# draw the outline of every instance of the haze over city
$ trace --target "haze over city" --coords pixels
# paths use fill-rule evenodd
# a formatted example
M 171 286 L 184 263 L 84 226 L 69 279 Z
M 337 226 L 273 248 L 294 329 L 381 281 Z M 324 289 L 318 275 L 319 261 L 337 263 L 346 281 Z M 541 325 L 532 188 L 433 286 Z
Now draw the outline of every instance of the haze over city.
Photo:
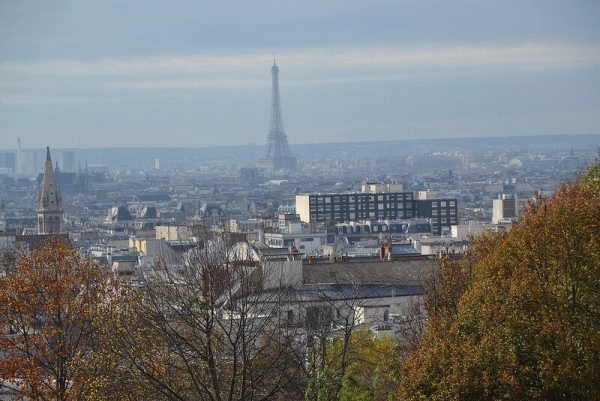
M 66 401 L 291 401 L 600 400 L 600 128 L 600 1 L 447 0 L 299 1 L 98 0 L 0 1 L 0 401 Z
M 19 136 L 27 148 L 42 148 L 51 141 L 53 147 L 200 147 L 218 145 L 263 144 L 269 123 L 270 73 L 274 52 L 281 70 L 280 77 L 285 127 L 291 144 L 375 140 L 561 134 L 597 134 L 600 121 L 600 31 L 597 23 L 600 3 L 594 1 L 494 2 L 465 1 L 395 1 L 211 2 L 105 1 L 2 2 L 0 11 L 0 148 L 13 149 Z

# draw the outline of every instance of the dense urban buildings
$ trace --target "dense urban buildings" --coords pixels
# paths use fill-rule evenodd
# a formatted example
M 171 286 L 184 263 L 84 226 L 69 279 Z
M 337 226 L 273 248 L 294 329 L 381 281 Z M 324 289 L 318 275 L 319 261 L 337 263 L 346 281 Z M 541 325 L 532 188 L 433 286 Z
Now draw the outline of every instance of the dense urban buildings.
M 425 327 L 428 319 L 424 304 L 426 278 L 439 268 L 440 261 L 456 262 L 468 258 L 475 234 L 510 230 L 519 220 L 527 203 L 544 203 L 564 181 L 574 178 L 597 158 L 589 144 L 599 137 L 580 137 L 581 146 L 566 146 L 555 138 L 533 139 L 538 144 L 528 151 L 512 144 L 468 140 L 438 141 L 436 150 L 422 152 L 432 143 L 344 144 L 317 145 L 304 149 L 304 160 L 272 152 L 267 164 L 256 166 L 257 147 L 209 150 L 199 159 L 200 150 L 53 150 L 61 161 L 54 167 L 50 148 L 0 151 L 0 245 L 5 271 L 10 271 L 6 255 L 42 252 L 47 242 L 62 239 L 93 267 L 92 271 L 136 289 L 142 297 L 176 297 L 149 312 L 147 303 L 132 306 L 133 315 L 127 317 L 119 341 L 148 328 L 148 319 L 177 320 L 177 330 L 154 333 L 153 347 L 186 340 L 182 335 L 192 328 L 186 318 L 208 312 L 220 327 L 235 327 L 224 333 L 234 345 L 239 331 L 261 339 L 245 343 L 251 358 L 276 334 L 283 334 L 278 346 L 286 356 L 297 355 L 293 367 L 308 377 L 297 376 L 301 387 L 322 371 L 314 354 L 362 332 L 372 340 L 387 339 L 398 345 L 409 343 L 416 327 Z M 268 149 L 289 148 L 282 127 L 278 90 L 274 90 L 272 129 Z M 217 350 L 225 355 L 221 369 L 228 369 L 240 347 Z M 192 354 L 171 347 L 168 354 L 178 366 Z M 3 335 L 20 339 L 12 324 L 5 324 Z M 277 89 L 277 66 L 273 67 L 273 85 Z M 184 305 L 194 312 L 181 314 L 180 305 Z M 119 353 L 119 360 L 124 361 L 131 354 Z M 57 242 L 51 252 L 62 248 Z M 38 160 L 45 167 L 38 172 Z M 139 327 L 131 329 L 139 317 Z

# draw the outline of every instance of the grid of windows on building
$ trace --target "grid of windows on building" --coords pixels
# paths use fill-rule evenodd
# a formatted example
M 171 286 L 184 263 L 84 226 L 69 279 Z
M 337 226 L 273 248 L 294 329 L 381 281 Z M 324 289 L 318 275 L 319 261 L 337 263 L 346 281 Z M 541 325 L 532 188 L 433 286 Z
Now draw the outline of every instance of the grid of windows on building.
M 430 218 L 432 229 L 433 234 L 441 234 L 443 227 L 448 227 L 458 224 L 457 201 L 456 199 L 435 199 L 433 200 L 419 200 L 415 201 L 415 212 L 417 217 Z
M 304 195 L 308 201 L 309 205 L 307 218 L 302 220 L 309 222 L 323 222 L 328 220 L 341 221 L 348 221 L 360 219 L 379 218 L 411 218 L 413 214 L 412 207 L 413 195 L 411 193 L 373 194 L 364 194 L 317 195 Z
M 457 224 L 457 199 L 414 200 L 412 192 L 403 192 L 401 193 L 385 193 L 377 194 L 365 193 L 296 195 L 296 210 L 302 220 L 307 223 L 333 221 L 338 222 L 362 220 L 391 219 L 410 219 L 414 217 L 422 217 L 431 218 L 434 233 L 441 233 L 441 228 Z

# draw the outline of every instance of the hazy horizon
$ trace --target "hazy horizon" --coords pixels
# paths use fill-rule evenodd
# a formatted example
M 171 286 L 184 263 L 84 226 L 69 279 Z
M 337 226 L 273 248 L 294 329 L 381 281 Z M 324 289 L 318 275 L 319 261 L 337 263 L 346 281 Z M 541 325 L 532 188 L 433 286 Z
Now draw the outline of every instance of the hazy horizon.
M 324 146 L 329 145 L 352 145 L 386 143 L 413 142 L 417 143 L 431 141 L 464 141 L 469 141 L 508 140 L 512 138 L 532 139 L 541 138 L 539 139 L 559 138 L 564 139 L 568 138 L 573 140 L 572 142 L 577 150 L 588 144 L 581 145 L 578 140 L 593 138 L 597 138 L 600 142 L 600 133 L 583 134 L 555 134 L 521 135 L 487 136 L 455 137 L 415 138 L 403 138 L 399 139 L 379 140 L 334 141 L 311 142 L 299 143 L 291 143 L 290 147 L 298 147 L 316 145 L 320 145 Z M 169 150 L 199 149 L 222 148 L 251 147 L 263 148 L 264 143 L 247 143 L 245 144 L 217 145 L 193 146 L 138 146 L 116 147 L 107 146 L 85 147 L 66 146 L 62 147 L 58 146 L 57 147 L 46 144 L 36 147 L 28 147 L 22 146 L 22 150 L 45 150 L 48 145 L 52 151 L 57 150 L 81 150 L 85 151 L 102 150 L 124 150 L 128 149 Z M 16 151 L 17 146 L 16 142 L 13 147 L 0 148 L 0 152 L 7 152 Z M 515 144 L 515 148 L 520 147 Z
M 13 149 L 19 136 L 24 148 L 88 148 L 127 147 L 180 148 L 264 144 L 268 129 L 270 105 L 270 69 L 275 51 L 279 67 L 284 122 L 290 144 L 303 144 L 449 138 L 600 134 L 600 62 L 600 3 L 591 1 L 524 3 L 516 0 L 486 3 L 470 0 L 451 2 L 420 1 L 328 2 L 311 1 L 283 4 L 272 1 L 222 3 L 185 1 L 176 4 L 160 0 L 122 2 L 64 0 L 48 3 L 25 1 L 0 4 L 0 149 Z

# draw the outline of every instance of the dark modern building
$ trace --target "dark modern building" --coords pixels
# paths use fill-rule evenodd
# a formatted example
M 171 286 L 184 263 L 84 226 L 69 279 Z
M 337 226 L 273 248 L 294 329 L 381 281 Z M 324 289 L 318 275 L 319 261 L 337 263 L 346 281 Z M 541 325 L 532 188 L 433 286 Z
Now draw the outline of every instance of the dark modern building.
M 457 199 L 433 199 L 429 200 L 418 200 L 414 201 L 414 212 L 416 217 L 430 218 L 432 233 L 440 235 L 443 227 L 448 227 L 458 224 L 458 220 Z
M 398 192 L 396 193 L 360 193 L 338 194 L 309 194 L 296 196 L 296 211 L 300 216 L 301 220 L 308 223 L 329 221 L 342 222 L 362 220 L 401 219 L 424 218 L 429 218 L 431 222 L 432 233 L 440 235 L 443 227 L 449 227 L 458 223 L 457 199 L 445 199 L 415 200 L 412 192 Z

